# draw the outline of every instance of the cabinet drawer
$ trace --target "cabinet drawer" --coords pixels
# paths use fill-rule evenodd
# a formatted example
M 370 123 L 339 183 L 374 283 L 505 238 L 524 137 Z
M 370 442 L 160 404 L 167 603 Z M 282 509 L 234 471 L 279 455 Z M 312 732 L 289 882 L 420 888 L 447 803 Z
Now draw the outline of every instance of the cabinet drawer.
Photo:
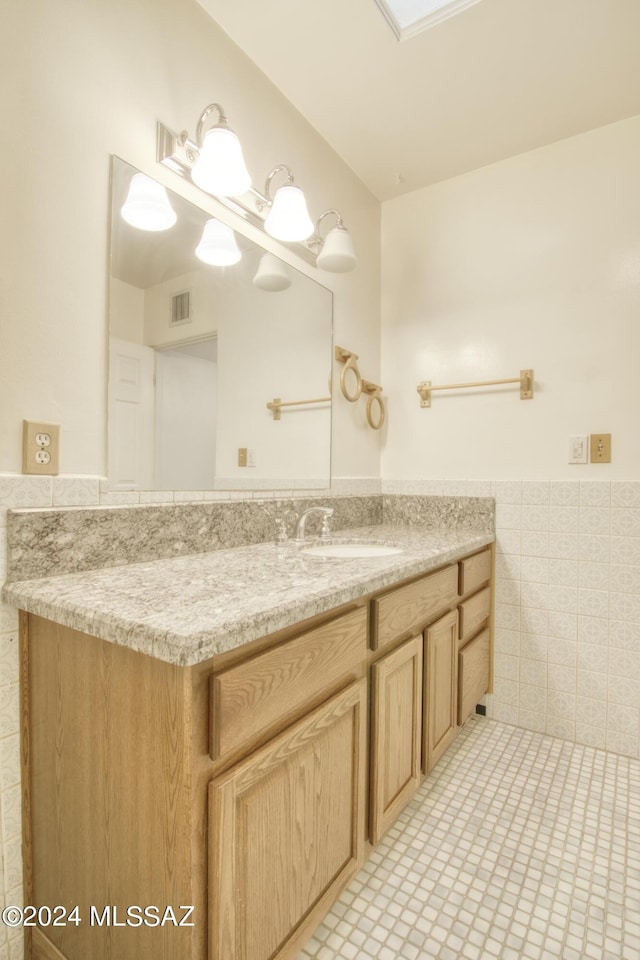
M 487 691 L 489 687 L 490 649 L 490 630 L 486 628 L 459 652 L 458 673 L 459 692 L 458 701 L 458 724 L 462 724 L 472 712 L 478 702 Z
M 324 691 L 331 692 L 337 688 L 342 680 L 356 676 L 367 654 L 367 615 L 365 607 L 361 607 L 214 676 L 210 680 L 210 754 L 212 759 L 217 759 L 272 732 L 288 718 L 294 716 L 308 703 L 321 697 Z
M 474 591 L 489 581 L 491 574 L 492 563 L 491 562 L 491 550 L 489 549 L 466 559 L 460 562 L 459 591 L 461 597 Z
M 482 625 L 488 618 L 490 614 L 491 604 L 491 592 L 489 586 L 480 591 L 472 597 L 461 603 L 459 608 L 460 612 L 460 637 L 461 645 L 469 639 Z
M 422 578 L 404 587 L 400 587 L 372 601 L 372 649 L 380 649 L 392 642 L 402 635 L 420 630 L 439 613 L 458 600 L 458 568 L 457 564 Z

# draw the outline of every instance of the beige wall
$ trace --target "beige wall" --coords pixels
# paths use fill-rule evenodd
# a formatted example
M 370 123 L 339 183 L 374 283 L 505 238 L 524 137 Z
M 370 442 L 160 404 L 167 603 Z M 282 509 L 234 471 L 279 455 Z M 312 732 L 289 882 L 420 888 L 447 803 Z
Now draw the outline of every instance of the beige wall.
M 379 204 L 309 125 L 269 83 L 192 0 L 3 0 L 0 33 L 0 109 L 6 142 L 0 158 L 3 185 L 0 230 L 0 583 L 4 578 L 7 507 L 147 501 L 144 494 L 100 492 L 98 477 L 106 475 L 107 289 L 110 155 L 117 155 L 176 189 L 175 177 L 155 162 L 155 127 L 159 118 L 175 130 L 187 127 L 193 134 L 198 115 L 210 101 L 221 101 L 243 143 L 246 159 L 259 187 L 274 164 L 287 162 L 304 188 L 313 218 L 332 206 L 340 209 L 353 235 L 360 261 L 355 274 L 321 277 L 334 291 L 335 340 L 361 354 L 366 375 L 377 380 L 380 360 Z M 0 904 L 22 902 L 20 814 L 17 615 L 0 603 Z M 363 403 L 351 405 L 337 398 L 333 423 L 333 467 L 335 476 L 379 476 L 380 437 L 366 426 Z M 10 477 L 20 471 L 22 418 L 61 423 L 61 478 Z M 0 927 L 0 960 L 22 960 L 21 931 Z M 179 183 L 176 187 L 197 203 L 199 192 Z
M 494 692 L 487 704 L 490 717 L 637 758 L 640 754 L 640 438 L 636 376 L 640 342 L 640 116 L 473 172 L 383 205 L 383 381 L 388 389 L 391 425 L 382 461 L 383 491 L 496 497 L 496 611 Z M 421 410 L 415 385 L 424 378 L 442 384 L 513 376 L 526 366 L 536 369 L 536 396 L 521 402 L 517 390 L 434 394 L 431 408 Z M 569 434 L 613 433 L 613 463 L 570 467 L 566 461 Z
M 640 474 L 640 442 L 636 374 L 640 350 L 640 116 L 514 158 L 383 204 L 383 381 L 389 393 L 391 426 L 383 456 L 383 477 L 633 479 Z M 515 376 L 529 366 L 535 369 L 536 395 L 533 401 L 520 401 L 512 387 L 483 393 L 433 394 L 431 409 L 420 409 L 416 386 L 421 379 L 441 384 Z M 568 435 L 610 432 L 614 441 L 612 466 L 568 466 Z
M 61 422 L 61 469 L 64 474 L 106 474 L 106 285 L 108 249 L 109 157 L 114 153 L 175 188 L 172 175 L 155 163 L 155 125 L 159 118 L 177 131 L 187 126 L 193 134 L 198 115 L 209 102 L 221 101 L 242 140 L 247 163 L 258 185 L 276 163 L 288 163 L 307 194 L 312 217 L 331 207 L 339 207 L 354 237 L 360 261 L 357 272 L 343 276 L 323 274 L 323 281 L 335 290 L 335 339 L 359 353 L 370 378 L 376 379 L 379 369 L 379 204 L 311 127 L 192 0 L 4 0 L 1 37 L 2 77 L 0 92 L 4 130 L 16 132 L 15 149 L 2 151 L 0 164 L 4 185 L 0 256 L 3 267 L 0 290 L 0 384 L 0 471 L 20 471 L 22 417 Z M 333 442 L 334 472 L 338 475 L 378 475 L 380 437 L 367 428 L 360 406 L 337 401 Z

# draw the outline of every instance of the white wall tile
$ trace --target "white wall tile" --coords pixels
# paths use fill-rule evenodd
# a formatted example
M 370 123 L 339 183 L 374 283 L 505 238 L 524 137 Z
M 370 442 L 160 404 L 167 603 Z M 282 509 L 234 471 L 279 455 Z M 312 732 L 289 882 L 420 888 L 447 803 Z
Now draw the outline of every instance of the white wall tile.
M 550 556 L 549 549 L 549 535 L 547 532 L 535 531 L 524 531 L 522 534 L 522 545 L 521 552 L 523 556 L 534 556 L 547 558 Z
M 577 588 L 558 585 L 550 583 L 548 587 L 548 607 L 550 611 L 573 613 L 578 613 L 578 592 Z
M 519 694 L 519 705 L 520 709 L 530 713 L 540 713 L 543 718 L 546 712 L 547 693 L 546 682 L 538 686 L 525 683 L 520 683 Z
M 609 506 L 611 501 L 611 483 L 607 481 L 580 481 L 580 504 L 586 506 L 594 507 Z
M 545 731 L 548 735 L 564 739 L 575 740 L 575 721 L 567 719 L 560 718 L 553 716 L 548 716 Z M 551 956 L 557 956 L 554 952 Z
M 603 735 L 606 724 L 607 710 L 607 703 L 603 701 L 586 698 L 579 696 L 576 699 L 576 721 L 584 724 L 588 726 L 594 726 L 602 729 Z
M 535 582 L 545 584 L 549 582 L 549 561 L 547 557 L 533 556 L 523 556 L 521 562 L 521 579 L 526 582 Z
M 579 557 L 579 538 L 577 534 L 563 533 L 550 533 L 549 538 L 549 551 L 548 555 L 550 558 L 569 559 L 577 560 Z
M 496 552 L 511 555 L 520 555 L 521 551 L 521 532 L 518 530 L 496 530 Z
M 609 653 L 607 647 L 608 646 L 585 643 L 579 643 L 577 646 L 577 665 L 579 670 L 596 671 L 605 674 L 608 670 Z
M 495 490 L 496 504 L 502 504 L 509 503 L 514 504 L 518 504 L 522 503 L 522 481 L 496 481 Z
M 547 637 L 542 635 L 527 633 L 520 633 L 520 656 L 528 660 L 535 660 L 547 662 L 548 657 L 548 645 L 549 641 Z M 545 685 L 546 683 L 546 674 L 545 676 Z
M 494 496 L 494 483 L 489 480 L 469 480 L 467 483 L 467 490 L 466 495 L 470 497 L 489 497 Z
M 580 501 L 580 484 L 576 481 L 552 481 L 550 487 L 550 504 L 553 506 L 578 506 Z
M 607 591 L 588 589 L 579 589 L 578 594 L 578 612 L 582 616 L 601 618 L 607 618 L 609 615 L 609 594 Z
M 548 616 L 547 634 L 551 638 L 569 640 L 575 640 L 577 637 L 577 615 L 558 611 L 549 611 Z
M 601 507 L 589 507 L 581 506 L 579 512 L 579 530 L 581 534 L 588 535 L 600 535 L 609 536 L 611 533 L 611 512 L 609 508 Z
M 500 503 L 496 503 L 496 530 L 510 529 L 521 530 L 522 518 L 522 508 L 520 504 Z
M 610 539 L 610 559 L 612 563 L 636 565 L 640 565 L 640 538 L 626 537 L 618 537 L 612 536 Z
M 640 508 L 640 482 L 634 481 L 612 481 L 611 486 L 611 507 Z
M 578 641 L 591 644 L 607 645 L 609 638 L 609 623 L 608 619 L 591 617 L 579 615 L 578 620 Z
M 547 703 L 547 711 L 550 716 L 561 719 L 575 721 L 576 707 L 576 697 L 573 693 L 556 691 L 549 692 Z
M 522 530 L 530 530 L 548 532 L 550 528 L 550 508 L 545 505 L 522 505 Z
M 554 693 L 566 693 L 575 694 L 577 687 L 577 671 L 575 668 L 562 665 L 549 663 L 547 667 L 547 679 L 549 694 Z
M 529 505 L 548 505 L 550 500 L 550 481 L 522 481 L 522 503 Z
M 537 634 L 546 636 L 548 631 L 548 611 L 532 608 L 523 608 L 521 612 L 520 628 L 523 633 Z
M 595 563 L 580 561 L 578 569 L 579 587 L 597 590 L 608 590 L 610 586 L 611 565 L 604 563 Z M 640 585 L 640 569 L 638 569 L 639 579 L 638 581 Z M 623 568 L 625 569 L 635 569 L 637 568 Z
M 495 608 L 495 626 L 508 630 L 519 630 L 520 624 L 520 607 L 509 604 L 496 603 Z
M 607 675 L 598 672 L 578 670 L 577 675 L 577 696 L 587 699 L 606 701 L 607 699 L 608 682 Z
M 16 732 L 10 735 L 6 735 L 0 739 L 0 791 L 10 788 L 20 782 L 20 755 L 19 736 L 17 730 L 19 722 L 18 716 L 16 715 L 9 727 Z
M 18 682 L 19 676 L 19 648 L 17 631 L 0 635 L 0 686 Z
M 640 536 L 640 509 L 626 509 L 612 508 L 611 513 L 610 534 L 614 536 L 636 537 Z
M 547 584 L 532 582 L 523 582 L 521 585 L 521 602 L 523 607 L 531 607 L 545 610 L 548 609 L 548 590 L 549 588 Z
M 519 678 L 521 685 L 532 685 L 538 687 L 546 687 L 546 676 L 547 666 L 546 661 L 542 660 L 526 659 L 522 657 L 519 660 L 520 667 L 518 680 Z M 522 699 L 519 705 L 523 706 Z
M 558 638 L 553 638 L 549 640 L 548 651 L 548 663 L 560 664 L 573 667 L 577 666 L 577 641 Z
M 507 579 L 514 579 L 519 580 L 521 576 L 521 557 L 518 555 L 504 554 L 496 554 L 495 563 L 495 571 L 496 577 Z
M 609 623 L 609 635 L 611 645 L 616 647 L 633 650 L 636 654 L 640 654 L 640 624 L 636 624 L 612 619 Z
M 100 496 L 98 477 L 63 477 L 53 477 L 53 506 L 60 506 L 98 505 Z
M 578 561 L 573 560 L 555 559 L 549 560 L 548 573 L 549 583 L 561 586 L 574 587 L 578 587 Z

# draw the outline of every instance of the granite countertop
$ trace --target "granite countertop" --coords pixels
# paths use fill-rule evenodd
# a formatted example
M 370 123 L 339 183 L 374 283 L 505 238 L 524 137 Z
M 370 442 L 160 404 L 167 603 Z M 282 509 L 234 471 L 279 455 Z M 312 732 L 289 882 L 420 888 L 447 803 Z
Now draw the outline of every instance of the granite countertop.
M 7 583 L 2 598 L 9 604 L 58 623 L 181 666 L 192 665 L 456 559 L 494 541 L 493 534 L 452 531 L 437 531 L 397 525 L 380 525 L 347 530 L 332 539 L 365 539 L 390 541 L 404 548 L 402 554 L 366 559 L 325 559 L 305 557 L 294 542 L 261 544 L 176 558 L 109 567 L 86 572 Z

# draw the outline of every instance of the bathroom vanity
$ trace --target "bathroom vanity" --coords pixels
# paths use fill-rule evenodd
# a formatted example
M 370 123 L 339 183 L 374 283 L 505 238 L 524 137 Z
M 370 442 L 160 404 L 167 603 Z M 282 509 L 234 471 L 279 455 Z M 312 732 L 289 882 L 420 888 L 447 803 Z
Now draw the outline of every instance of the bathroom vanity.
M 60 908 L 59 923 L 27 928 L 27 956 L 43 960 L 268 960 L 294 957 L 346 884 L 437 762 L 491 684 L 493 536 L 482 534 L 443 534 L 391 526 L 357 532 L 401 544 L 398 556 L 335 561 L 304 557 L 296 546 L 270 544 L 7 585 L 4 596 L 21 608 L 25 903 Z

